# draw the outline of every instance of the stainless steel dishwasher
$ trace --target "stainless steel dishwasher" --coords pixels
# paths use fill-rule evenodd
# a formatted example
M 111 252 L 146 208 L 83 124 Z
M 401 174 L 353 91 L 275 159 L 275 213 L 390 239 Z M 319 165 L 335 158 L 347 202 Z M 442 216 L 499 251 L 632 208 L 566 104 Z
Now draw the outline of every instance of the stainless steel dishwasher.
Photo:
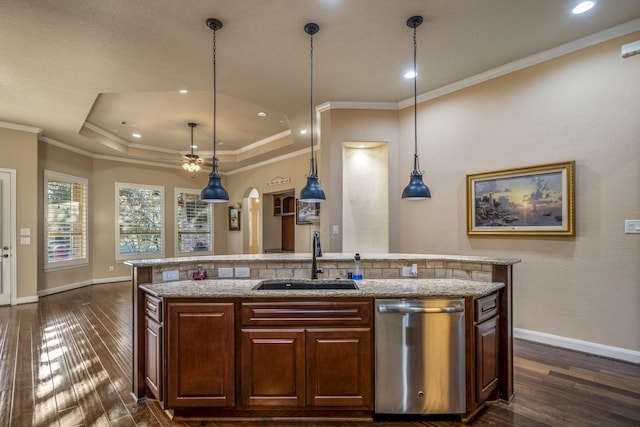
M 465 320 L 464 299 L 375 299 L 375 413 L 380 414 L 452 414 L 465 412 Z

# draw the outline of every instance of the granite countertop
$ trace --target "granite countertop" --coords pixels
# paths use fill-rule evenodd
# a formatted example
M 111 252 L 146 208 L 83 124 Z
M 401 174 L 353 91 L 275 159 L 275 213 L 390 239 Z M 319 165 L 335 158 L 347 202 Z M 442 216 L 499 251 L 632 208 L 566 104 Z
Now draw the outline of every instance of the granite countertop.
M 188 280 L 139 285 L 141 289 L 157 297 L 168 298 L 218 298 L 241 297 L 247 298 L 298 297 L 359 297 L 392 298 L 449 297 L 462 297 L 466 296 L 479 297 L 489 294 L 503 287 L 504 283 L 496 282 L 485 282 L 456 279 L 426 279 L 404 278 L 400 279 L 365 279 L 357 282 L 359 290 L 329 290 L 325 289 L 313 290 L 252 290 L 262 280 L 247 280 L 227 279 L 194 281 Z
M 242 254 L 220 255 L 209 255 L 186 257 L 127 260 L 125 264 L 138 267 L 195 262 L 266 261 L 291 261 L 296 262 L 311 261 L 312 253 L 269 253 L 267 254 Z M 372 254 L 361 253 L 361 260 L 366 261 L 405 261 L 409 260 L 446 261 L 453 261 L 502 265 L 510 265 L 520 263 L 521 259 L 510 258 L 455 255 L 416 254 L 402 253 Z M 320 260 L 324 262 L 329 261 L 352 261 L 354 253 L 324 253 Z

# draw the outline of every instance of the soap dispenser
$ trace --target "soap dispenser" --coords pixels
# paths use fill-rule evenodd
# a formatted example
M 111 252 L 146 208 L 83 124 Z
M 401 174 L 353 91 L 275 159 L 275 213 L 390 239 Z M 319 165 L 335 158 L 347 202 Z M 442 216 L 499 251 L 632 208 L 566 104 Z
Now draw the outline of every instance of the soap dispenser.
M 361 261 L 360 254 L 356 252 L 354 259 L 355 266 L 354 271 L 352 278 L 355 280 L 362 280 L 363 276 L 359 269 L 360 265 L 360 259 Z

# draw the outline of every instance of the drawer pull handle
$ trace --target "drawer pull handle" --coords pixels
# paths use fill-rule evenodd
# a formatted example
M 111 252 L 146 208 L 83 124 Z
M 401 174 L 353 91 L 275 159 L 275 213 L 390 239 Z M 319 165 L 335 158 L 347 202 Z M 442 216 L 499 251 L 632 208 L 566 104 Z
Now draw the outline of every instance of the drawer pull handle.
M 149 303 L 147 303 L 147 309 L 155 313 L 157 312 L 157 306 L 153 304 Z
M 342 309 L 344 310 L 336 309 L 276 309 L 256 309 L 254 311 L 257 315 L 258 313 L 263 314 L 308 314 L 312 315 L 323 314 L 347 314 L 356 313 L 358 310 L 350 309 Z
M 485 306 L 487 307 L 483 306 L 481 309 L 481 310 L 483 313 L 491 310 L 493 310 L 497 307 L 494 305 L 490 305 L 492 306 Z

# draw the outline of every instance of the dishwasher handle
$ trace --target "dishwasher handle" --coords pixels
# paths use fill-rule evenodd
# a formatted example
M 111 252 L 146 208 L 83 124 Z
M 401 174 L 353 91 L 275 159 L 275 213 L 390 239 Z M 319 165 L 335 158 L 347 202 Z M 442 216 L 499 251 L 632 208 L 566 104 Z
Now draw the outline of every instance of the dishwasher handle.
M 414 306 L 410 306 L 394 304 L 384 305 L 386 304 L 380 304 L 377 310 L 381 313 L 399 313 L 403 314 L 410 313 L 423 313 L 427 314 L 434 313 L 458 313 L 464 311 L 464 306 L 448 306 L 434 307 Z

